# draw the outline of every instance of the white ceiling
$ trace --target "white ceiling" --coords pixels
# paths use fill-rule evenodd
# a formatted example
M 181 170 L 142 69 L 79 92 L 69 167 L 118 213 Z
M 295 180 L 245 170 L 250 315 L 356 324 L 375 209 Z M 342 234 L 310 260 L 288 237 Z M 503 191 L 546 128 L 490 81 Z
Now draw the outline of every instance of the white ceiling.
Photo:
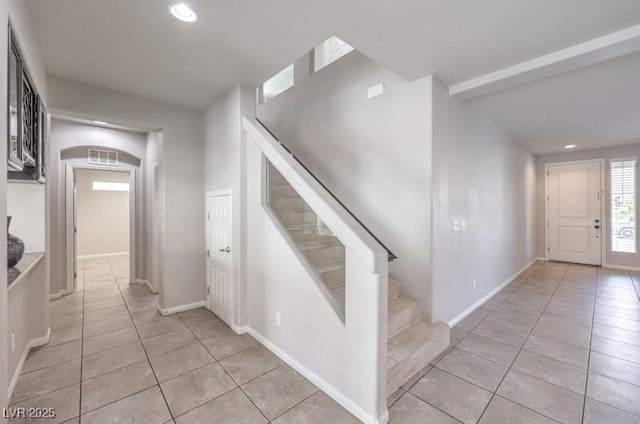
M 103 87 L 200 109 L 207 107 L 217 97 L 239 82 L 258 85 L 334 33 L 375 60 L 408 79 L 412 79 L 434 73 L 445 83 L 452 84 L 624 28 L 640 22 L 640 0 L 485 0 L 410 0 L 390 2 L 366 0 L 326 0 L 313 2 L 296 0 L 191 0 L 192 4 L 201 18 L 194 26 L 178 22 L 167 13 L 170 0 L 27 0 L 48 72 L 53 75 Z M 499 113 L 500 106 L 493 105 L 497 119 L 506 118 L 508 113 Z M 511 131 L 519 132 L 514 124 Z
M 576 150 L 640 143 L 640 53 L 635 53 L 579 69 L 473 99 L 469 102 L 484 110 L 518 142 L 534 153 L 541 154 L 563 151 L 564 145 L 577 144 Z

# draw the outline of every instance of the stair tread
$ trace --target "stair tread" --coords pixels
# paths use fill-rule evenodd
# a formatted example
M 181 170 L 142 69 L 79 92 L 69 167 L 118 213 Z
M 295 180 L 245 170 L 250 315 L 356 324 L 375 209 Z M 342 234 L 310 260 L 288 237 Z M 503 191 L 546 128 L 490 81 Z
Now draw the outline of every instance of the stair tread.
M 334 236 L 320 236 L 326 238 L 322 240 L 315 240 L 296 243 L 297 247 L 303 250 L 307 250 L 311 249 L 331 247 L 336 246 L 340 246 L 342 245 L 338 239 Z
M 418 303 L 416 302 L 405 298 L 400 297 L 393 299 L 389 299 L 388 304 L 388 310 L 389 316 L 395 315 L 410 307 Z
M 431 341 L 435 341 L 440 332 L 448 331 L 448 325 L 441 323 L 428 324 L 421 320 L 416 323 L 396 336 L 400 340 L 388 352 L 388 356 L 395 361 L 400 362 L 407 358 L 409 355 Z
M 345 259 L 338 259 L 340 260 L 335 260 L 319 262 L 313 265 L 317 272 L 321 273 L 338 270 L 344 268 L 345 268 Z

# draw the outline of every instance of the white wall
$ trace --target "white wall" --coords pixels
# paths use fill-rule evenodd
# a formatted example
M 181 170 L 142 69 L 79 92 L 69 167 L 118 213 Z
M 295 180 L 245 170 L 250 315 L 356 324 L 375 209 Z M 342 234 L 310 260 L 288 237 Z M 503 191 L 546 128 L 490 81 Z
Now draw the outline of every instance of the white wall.
M 10 233 L 22 239 L 25 245 L 25 252 L 45 252 L 45 186 L 41 184 L 37 183 L 9 182 L 7 186 L 7 214 L 13 218 L 9 229 Z
M 35 84 L 46 103 L 47 99 L 46 72 L 42 64 L 39 51 L 25 2 L 21 0 L 11 0 L 7 1 L 0 1 L 0 28 L 6 28 L 10 19 L 15 34 L 19 41 L 21 50 Z M 0 284 L 0 389 L 0 407 L 5 407 L 7 403 L 6 388 L 8 384 L 8 350 L 7 319 L 8 309 L 7 288 L 6 284 Z M 1 148 L 0 153 L 0 222 L 6 222 L 7 200 L 7 183 L 6 148 Z M 6 244 L 0 242 L 0 281 L 7 282 L 6 259 Z M 5 101 L 0 101 L 0 134 L 7 134 L 7 111 Z M 0 34 L 0 57 L 8 58 L 8 31 L 2 30 Z M 44 269 L 45 267 L 43 286 L 48 287 L 48 269 L 47 259 L 45 256 Z M 7 66 L 0 66 L 0 81 L 7 81 Z M 7 93 L 6 86 L 3 82 L 0 86 L 0 99 L 6 99 Z M 6 226 L 0 226 L 0 239 L 4 240 L 6 236 Z M 39 314 L 42 316 L 46 318 L 46 314 Z M 48 325 L 48 320 L 43 324 Z
M 65 198 L 66 194 L 66 164 L 88 165 L 88 146 L 95 146 L 118 151 L 119 167 L 136 171 L 136 205 L 141 220 L 145 222 L 145 164 L 143 160 L 146 154 L 146 135 L 141 133 L 102 127 L 83 123 L 53 118 L 50 125 L 50 147 L 47 174 L 47 189 L 50 195 L 51 251 L 51 277 L 50 290 L 53 295 L 60 292 L 66 288 L 66 240 L 65 236 L 66 224 Z M 144 250 L 142 242 L 146 237 L 144 226 L 139 222 L 136 226 L 137 237 L 135 278 L 144 278 L 142 266 Z
M 167 308 L 205 300 L 205 211 L 203 191 L 203 116 L 202 112 L 118 92 L 49 76 L 48 85 L 51 108 L 64 114 L 122 124 L 134 128 L 145 128 L 162 132 L 162 142 L 161 177 L 165 202 L 163 214 L 164 218 L 164 253 L 162 261 L 163 286 L 160 299 L 161 307 Z
M 623 267 L 640 268 L 640 253 L 615 253 L 611 251 L 610 235 L 610 204 L 611 200 L 609 191 L 610 183 L 610 168 L 609 163 L 610 159 L 631 158 L 640 158 L 640 144 L 624 146 L 616 146 L 599 149 L 593 149 L 581 151 L 570 151 L 554 154 L 542 155 L 537 157 L 537 180 L 536 203 L 537 212 L 536 227 L 537 242 L 536 247 L 537 255 L 545 258 L 545 164 L 584 160 L 605 159 L 605 211 L 606 220 L 605 224 L 607 244 L 603 262 L 609 265 Z M 636 197 L 640 196 L 640 166 L 636 166 Z M 636 238 L 638 233 L 636 228 Z
M 233 233 L 232 248 L 234 252 L 233 258 L 234 300 L 234 324 L 242 325 L 247 321 L 244 312 L 246 307 L 245 300 L 246 287 L 245 272 L 245 267 L 242 261 L 246 253 L 246 205 L 245 184 L 246 178 L 244 156 L 246 145 L 245 135 L 241 125 L 242 116 L 255 117 L 255 89 L 242 85 L 238 85 L 221 97 L 209 108 L 205 111 L 204 126 L 205 137 L 204 152 L 204 182 L 205 192 L 232 189 L 232 221 Z
M 534 155 L 512 141 L 504 131 L 483 114 L 449 96 L 446 88 L 434 78 L 433 101 L 433 275 L 433 318 L 450 322 L 508 279 L 535 258 L 535 198 L 536 176 Z M 453 232 L 453 218 L 466 220 L 466 231 Z M 471 288 L 473 278 L 477 281 L 476 289 Z
M 77 255 L 81 256 L 120 253 L 129 251 L 129 201 L 130 193 L 125 191 L 105 191 L 93 190 L 93 182 L 112 182 L 129 184 L 129 174 L 124 172 L 78 169 L 76 173 L 77 194 L 76 198 L 77 216 Z
M 390 264 L 390 275 L 399 279 L 402 295 L 421 303 L 424 315 L 428 318 L 431 314 L 430 282 L 431 216 L 431 121 L 431 78 L 425 78 L 408 83 L 355 50 L 320 71 L 309 75 L 309 59 L 306 55 L 295 63 L 295 86 L 258 107 L 258 117 L 354 214 L 383 243 L 399 258 Z M 367 100 L 367 88 L 380 83 L 386 84 L 384 96 Z

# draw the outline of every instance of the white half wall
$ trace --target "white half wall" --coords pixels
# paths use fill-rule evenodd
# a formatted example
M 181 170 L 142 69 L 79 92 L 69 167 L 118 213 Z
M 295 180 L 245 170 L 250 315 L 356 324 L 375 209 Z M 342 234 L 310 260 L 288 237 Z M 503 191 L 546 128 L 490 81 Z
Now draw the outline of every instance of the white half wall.
M 77 195 L 77 255 L 81 256 L 120 253 L 129 251 L 129 209 L 129 199 L 130 195 L 128 191 L 97 191 L 93 189 L 93 182 L 109 182 L 129 184 L 129 173 L 123 172 L 81 169 L 76 169 Z
M 511 140 L 506 133 L 486 116 L 475 109 L 449 96 L 447 88 L 434 78 L 433 89 L 433 247 L 432 252 L 433 318 L 449 322 L 503 283 L 535 258 L 535 205 L 536 173 L 535 156 Z M 465 231 L 453 232 L 453 220 L 465 221 Z

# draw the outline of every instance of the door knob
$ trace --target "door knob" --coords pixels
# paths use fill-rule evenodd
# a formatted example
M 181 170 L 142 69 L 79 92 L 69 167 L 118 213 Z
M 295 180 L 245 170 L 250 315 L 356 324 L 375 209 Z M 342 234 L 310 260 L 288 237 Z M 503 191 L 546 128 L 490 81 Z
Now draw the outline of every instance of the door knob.
M 227 246 L 226 249 L 219 249 L 220 252 L 223 252 L 230 253 L 231 250 L 229 246 Z

